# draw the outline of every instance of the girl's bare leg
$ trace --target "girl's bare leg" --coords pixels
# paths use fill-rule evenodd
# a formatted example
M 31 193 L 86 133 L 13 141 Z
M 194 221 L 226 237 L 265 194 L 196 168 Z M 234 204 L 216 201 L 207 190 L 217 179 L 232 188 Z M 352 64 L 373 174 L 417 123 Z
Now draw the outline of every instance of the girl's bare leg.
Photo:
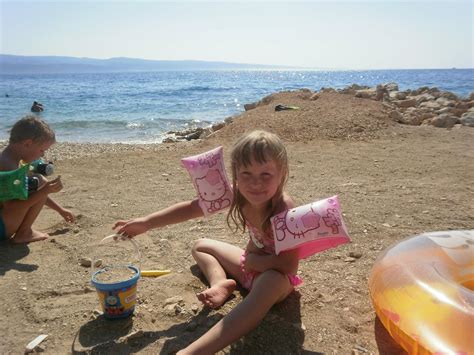
M 184 349 L 178 352 L 179 355 L 190 354 L 213 354 L 229 345 L 243 336 L 256 327 L 268 312 L 273 305 L 285 299 L 291 292 L 293 288 L 290 284 L 287 276 L 273 270 L 268 270 L 256 278 L 254 285 L 247 297 L 228 314 L 211 328 L 208 332 Z
M 235 277 L 239 282 L 242 278 L 242 272 L 240 269 L 240 260 L 243 250 L 227 243 L 208 239 L 201 239 L 196 242 L 192 250 L 192 254 L 201 270 L 210 284 L 210 288 L 196 295 L 200 301 L 207 306 L 214 308 L 221 306 L 236 288 L 236 281 L 232 279 L 227 279 L 227 273 Z

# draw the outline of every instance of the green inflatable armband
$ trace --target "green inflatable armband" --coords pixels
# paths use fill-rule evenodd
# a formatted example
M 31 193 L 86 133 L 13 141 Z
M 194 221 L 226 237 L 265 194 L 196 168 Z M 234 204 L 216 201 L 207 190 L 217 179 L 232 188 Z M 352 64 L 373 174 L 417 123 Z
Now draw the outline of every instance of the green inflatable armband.
M 6 201 L 15 199 L 24 200 L 28 199 L 28 174 L 30 169 L 30 165 L 26 164 L 20 168 L 12 171 L 0 171 L 0 201 Z

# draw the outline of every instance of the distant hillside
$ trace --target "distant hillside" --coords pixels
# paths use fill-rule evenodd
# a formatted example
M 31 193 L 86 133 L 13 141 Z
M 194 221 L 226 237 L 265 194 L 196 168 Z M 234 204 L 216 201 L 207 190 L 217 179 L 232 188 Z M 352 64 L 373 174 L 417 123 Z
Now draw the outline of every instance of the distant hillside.
M 272 69 L 281 68 L 281 66 L 277 66 L 253 64 L 243 64 L 222 62 L 187 60 L 178 61 L 160 60 L 151 60 L 128 58 L 119 58 L 101 59 L 55 56 L 23 56 L 0 54 L 0 74 L 33 73 L 82 73 L 107 72 L 159 71 L 176 70 L 218 70 L 241 69 Z

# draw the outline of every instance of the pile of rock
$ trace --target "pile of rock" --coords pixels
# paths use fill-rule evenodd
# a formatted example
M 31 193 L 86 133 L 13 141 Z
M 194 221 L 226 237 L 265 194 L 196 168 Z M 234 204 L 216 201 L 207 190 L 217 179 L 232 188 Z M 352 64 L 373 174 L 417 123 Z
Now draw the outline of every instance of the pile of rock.
M 416 125 L 423 125 L 428 124 L 437 127 L 450 128 L 457 124 L 474 127 L 474 91 L 466 98 L 460 98 L 456 95 L 450 92 L 442 91 L 437 88 L 422 87 L 415 90 L 400 91 L 396 83 L 380 84 L 376 88 L 362 87 L 355 84 L 338 92 L 345 94 L 352 94 L 356 97 L 381 101 L 390 109 L 389 116 L 396 121 L 403 124 Z
M 422 87 L 415 90 L 400 91 L 397 83 L 386 83 L 371 87 L 354 84 L 343 89 L 321 88 L 318 93 L 306 88 L 288 92 L 296 95 L 298 99 L 310 101 L 319 100 L 320 94 L 329 93 L 336 93 L 356 96 L 356 98 L 380 101 L 387 107 L 389 118 L 401 124 L 416 125 L 430 125 L 443 128 L 451 128 L 456 125 L 474 127 L 474 91 L 466 98 L 461 98 L 450 92 L 442 91 L 437 88 Z M 179 132 L 168 132 L 163 142 L 166 143 L 206 138 L 226 125 L 233 121 L 234 117 L 228 117 L 222 122 L 216 123 L 209 127 L 191 129 Z M 246 112 L 262 106 L 266 106 L 278 101 L 279 95 L 287 92 L 281 92 L 268 95 L 256 102 L 243 105 Z
M 223 127 L 228 123 L 232 122 L 233 117 L 228 117 L 222 122 L 218 122 L 208 127 L 204 128 L 200 127 L 186 130 L 182 131 L 170 131 L 166 133 L 168 135 L 163 139 L 163 143 L 171 143 L 183 141 L 188 141 L 196 139 L 202 139 L 207 137 L 211 134 L 219 130 Z

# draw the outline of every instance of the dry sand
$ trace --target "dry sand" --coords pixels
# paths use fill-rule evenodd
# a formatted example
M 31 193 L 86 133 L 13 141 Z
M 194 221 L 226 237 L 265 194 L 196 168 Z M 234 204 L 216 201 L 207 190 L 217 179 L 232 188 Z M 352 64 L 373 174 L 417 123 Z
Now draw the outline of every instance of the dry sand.
M 228 159 L 231 144 L 240 133 L 253 128 L 263 128 L 278 133 L 286 142 L 290 157 L 291 170 L 288 191 L 300 205 L 338 193 L 352 242 L 301 261 L 300 272 L 305 284 L 284 302 L 274 307 L 258 328 L 224 351 L 233 354 L 403 354 L 377 319 L 369 300 L 367 281 L 373 262 L 382 250 L 405 237 L 428 231 L 473 228 L 474 128 L 459 126 L 449 130 L 425 126 L 402 126 L 391 121 L 382 103 L 340 94 L 324 94 L 316 101 L 301 100 L 296 94 L 279 94 L 275 103 L 300 106 L 301 110 L 274 112 L 273 104 L 256 108 L 241 115 L 228 125 L 205 140 L 159 145 L 108 145 L 58 144 L 50 151 L 58 173 L 62 175 L 65 187 L 55 198 L 78 215 L 77 224 L 68 225 L 52 211 L 45 208 L 34 227 L 50 233 L 50 240 L 23 246 L 0 245 L 0 292 L 1 296 L 0 353 L 22 353 L 26 344 L 40 334 L 50 335 L 39 347 L 46 354 L 118 353 L 169 354 L 181 348 L 200 336 L 240 301 L 244 295 L 239 289 L 221 309 L 211 311 L 202 307 L 195 298 L 195 294 L 206 287 L 189 251 L 197 238 L 210 237 L 244 246 L 247 236 L 230 234 L 223 215 L 195 220 L 153 231 L 135 238 L 140 248 L 142 269 L 172 269 L 171 274 L 157 278 L 141 278 L 138 285 L 138 302 L 134 316 L 124 320 L 108 321 L 100 315 L 97 295 L 90 283 L 91 269 L 80 265 L 80 259 L 93 256 L 114 257 L 115 251 L 102 251 L 96 244 L 110 233 L 115 219 L 141 216 L 196 195 L 188 176 L 179 159 L 223 145 Z M 120 261 L 137 258 L 133 250 L 120 247 Z M 360 258 L 347 258 L 354 253 L 361 254 Z

